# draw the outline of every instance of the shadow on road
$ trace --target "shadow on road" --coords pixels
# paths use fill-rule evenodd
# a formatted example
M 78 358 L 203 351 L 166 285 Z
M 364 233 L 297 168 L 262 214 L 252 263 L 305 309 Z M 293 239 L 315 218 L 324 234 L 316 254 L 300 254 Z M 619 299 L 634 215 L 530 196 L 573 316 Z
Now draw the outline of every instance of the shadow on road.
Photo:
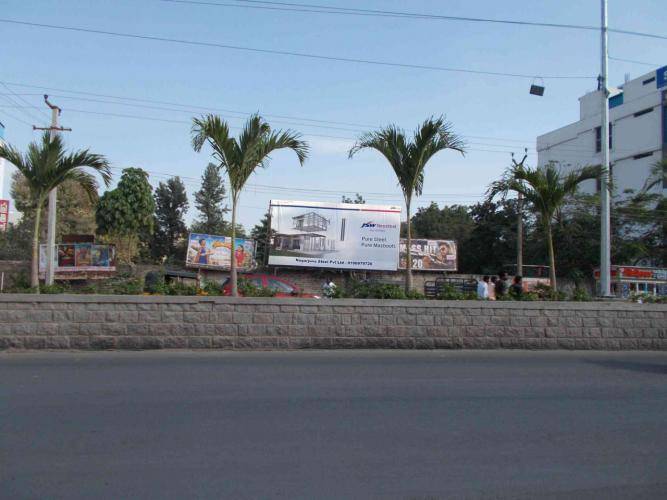
M 588 363 L 606 368 L 620 370 L 627 370 L 631 371 L 656 374 L 667 375 L 667 364 L 649 363 L 645 363 L 623 360 L 585 360 Z

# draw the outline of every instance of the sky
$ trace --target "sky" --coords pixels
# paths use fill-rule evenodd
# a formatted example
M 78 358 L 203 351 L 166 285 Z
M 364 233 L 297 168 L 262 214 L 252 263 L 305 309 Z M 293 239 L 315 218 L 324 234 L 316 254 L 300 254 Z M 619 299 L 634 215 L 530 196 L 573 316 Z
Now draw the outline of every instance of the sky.
M 429 115 L 444 115 L 468 146 L 465 156 L 451 150 L 437 154 L 427 166 L 423 193 L 416 206 L 466 204 L 480 201 L 488 184 L 497 178 L 510 163 L 510 153 L 529 148 L 527 164 L 536 164 L 535 137 L 578 119 L 578 97 L 595 88 L 600 65 L 599 32 L 496 24 L 255 9 L 236 0 L 209 0 L 235 7 L 145 0 L 88 1 L 80 0 L 0 0 L 0 18 L 15 20 L 328 56 L 529 75 L 525 78 L 496 76 L 364 64 L 134 39 L 0 23 L 0 120 L 6 125 L 5 140 L 21 149 L 40 136 L 30 125 L 47 125 L 49 118 L 41 96 L 46 93 L 62 108 L 61 125 L 73 128 L 65 137 L 68 148 L 86 148 L 107 156 L 114 169 L 114 184 L 123 168 L 140 167 L 150 172 L 152 185 L 178 174 L 185 181 L 191 203 L 187 221 L 197 216 L 192 197 L 211 155 L 208 148 L 197 154 L 191 147 L 191 118 L 212 110 L 239 128 L 251 112 L 260 112 L 274 128 L 288 128 L 301 132 L 312 150 L 303 168 L 290 151 L 275 152 L 269 166 L 252 176 L 240 198 L 239 221 L 249 230 L 265 214 L 270 199 L 339 202 L 341 196 L 361 193 L 370 204 L 397 204 L 403 201 L 392 170 L 378 153 L 365 150 L 349 160 L 346 153 L 362 132 L 393 123 L 411 132 Z M 595 0 L 504 1 L 292 0 L 301 3 L 446 15 L 592 25 L 599 25 L 601 3 Z M 609 39 L 610 56 L 641 61 L 655 66 L 610 60 L 609 85 L 622 84 L 626 72 L 635 78 L 667 63 L 667 41 L 611 33 Z M 615 28 L 666 35 L 667 10 L 661 0 L 609 0 L 609 26 Z M 544 98 L 528 95 L 532 82 L 546 85 Z M 540 78 L 545 75 L 586 77 L 574 79 Z M 139 100 L 132 101 L 91 95 L 84 92 Z

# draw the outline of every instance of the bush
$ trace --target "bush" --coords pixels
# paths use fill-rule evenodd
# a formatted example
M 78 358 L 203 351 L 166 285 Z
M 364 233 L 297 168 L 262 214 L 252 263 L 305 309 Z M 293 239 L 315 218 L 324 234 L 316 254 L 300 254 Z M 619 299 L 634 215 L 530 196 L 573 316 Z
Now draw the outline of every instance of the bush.
M 111 285 L 111 290 L 113 294 L 122 295 L 139 295 L 143 293 L 143 284 L 141 280 L 136 278 L 131 278 L 127 279 L 123 279 L 115 281 Z
M 440 300 L 477 300 L 478 298 L 476 292 L 464 292 L 460 291 L 450 284 L 445 284 L 440 290 L 437 297 Z
M 223 285 L 217 282 L 213 281 L 209 281 L 204 284 L 200 291 L 203 295 L 214 296 L 223 296 Z
M 178 282 L 172 282 L 164 287 L 164 294 L 174 296 L 191 296 L 198 295 L 198 288 L 194 285 L 188 285 Z
M 551 286 L 542 283 L 538 283 L 535 287 L 533 293 L 537 294 L 538 298 L 537 300 L 556 301 L 562 301 L 567 299 L 567 295 L 561 291 L 554 291 Z
M 393 284 L 387 284 L 364 281 L 354 281 L 350 283 L 347 293 L 341 295 L 351 298 L 366 299 L 364 298 L 385 299 L 404 299 L 409 298 L 405 293 L 402 286 Z
M 592 300 L 591 296 L 588 293 L 586 289 L 579 287 L 575 287 L 575 288 L 569 300 L 583 302 Z
M 157 271 L 151 271 L 145 274 L 144 281 L 143 291 L 148 293 L 155 294 L 160 294 L 164 293 L 165 289 L 165 280 L 164 273 Z
M 40 286 L 40 293 L 45 294 L 59 294 L 66 293 L 70 291 L 70 286 L 66 284 L 57 283 L 53 282 L 55 283 L 51 285 L 44 285 Z
M 245 297 L 272 297 L 276 295 L 276 291 L 269 288 L 261 287 L 257 287 L 247 280 L 241 278 L 238 282 L 238 290 L 240 294 Z

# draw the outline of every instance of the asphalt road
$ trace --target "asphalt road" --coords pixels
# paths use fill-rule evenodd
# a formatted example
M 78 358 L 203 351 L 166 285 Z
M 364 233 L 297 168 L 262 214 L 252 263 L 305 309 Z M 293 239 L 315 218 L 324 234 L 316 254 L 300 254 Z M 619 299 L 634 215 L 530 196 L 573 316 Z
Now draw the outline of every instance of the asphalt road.
M 519 352 L 339 352 L 159 352 L 49 353 L 0 353 L 0 497 L 5 498 L 337 498 L 665 498 L 667 487 L 667 353 Z

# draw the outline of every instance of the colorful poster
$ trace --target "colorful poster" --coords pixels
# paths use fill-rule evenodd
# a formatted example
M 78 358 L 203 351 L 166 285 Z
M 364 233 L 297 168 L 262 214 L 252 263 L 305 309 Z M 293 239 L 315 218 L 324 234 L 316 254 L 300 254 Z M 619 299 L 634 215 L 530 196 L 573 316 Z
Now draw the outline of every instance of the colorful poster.
M 269 254 L 268 264 L 278 266 L 294 266 L 368 270 L 396 270 L 398 265 L 398 253 L 401 207 L 358 204 L 344 204 L 272 200 L 270 207 L 272 239 Z
M 411 244 L 412 269 L 420 271 L 457 271 L 457 246 L 455 241 L 451 240 L 442 240 L 412 239 Z M 406 253 L 407 240 L 403 238 L 400 241 L 400 268 L 405 270 L 407 261 L 407 251 Z
M 3 231 L 7 229 L 9 216 L 9 200 L 0 199 L 0 231 Z M 0 181 L 0 188 L 2 187 L 2 183 Z
M 109 246 L 105 245 L 93 245 L 91 251 L 91 265 L 95 267 L 109 267 L 113 265 L 113 261 L 112 252 L 113 248 Z
M 226 270 L 231 268 L 231 237 L 195 233 L 189 235 L 188 244 L 188 248 L 186 256 L 186 266 L 190 267 L 220 269 Z M 255 244 L 254 240 L 242 238 L 235 238 L 235 258 L 238 271 L 247 271 L 256 268 L 255 253 Z
M 81 244 L 75 244 L 75 267 L 87 267 L 92 265 L 92 244 L 88 243 Z
M 57 245 L 58 267 L 75 267 L 76 260 L 75 259 L 75 245 Z

